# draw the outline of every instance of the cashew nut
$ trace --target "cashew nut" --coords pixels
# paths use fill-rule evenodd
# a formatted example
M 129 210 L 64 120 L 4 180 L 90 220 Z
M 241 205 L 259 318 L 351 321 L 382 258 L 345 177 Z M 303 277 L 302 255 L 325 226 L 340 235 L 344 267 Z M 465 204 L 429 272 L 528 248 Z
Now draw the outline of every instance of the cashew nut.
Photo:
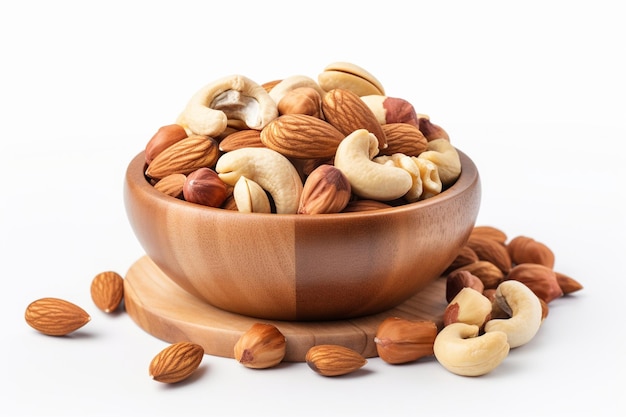
M 294 75 L 286 78 L 277 83 L 270 91 L 269 94 L 277 105 L 280 101 L 288 92 L 301 87 L 310 87 L 314 89 L 322 96 L 326 93 L 325 92 L 314 79 L 304 75 Z
M 226 129 L 229 120 L 241 120 L 248 128 L 260 130 L 270 121 L 279 116 L 276 104 L 263 87 L 245 76 L 239 75 L 231 75 L 219 79 L 205 86 L 194 94 L 183 111 L 179 116 L 176 123 L 184 127 L 188 134 L 196 134 L 214 137 L 220 134 Z
M 423 186 L 419 167 L 410 156 L 400 153 L 390 155 L 383 155 L 373 158 L 375 162 L 398 167 L 403 169 L 411 175 L 412 185 L 408 192 L 404 195 L 404 199 L 410 202 L 418 201 L 423 191 Z
M 363 198 L 384 201 L 389 201 L 403 196 L 411 189 L 413 182 L 410 174 L 402 168 L 381 164 L 371 160 L 378 152 L 378 138 L 365 129 L 358 129 L 347 136 L 340 142 L 336 151 L 334 161 L 335 166 L 343 172 L 348 179 L 355 194 Z
M 495 298 L 495 303 L 503 310 L 510 314 L 511 318 L 501 319 L 492 319 L 485 324 L 485 332 L 489 333 L 495 331 L 500 331 L 506 334 L 511 348 L 517 347 L 529 342 L 535 336 L 538 331 L 542 321 L 542 309 L 540 300 L 533 291 L 520 281 L 511 280 L 501 282 L 496 289 Z
M 447 139 L 436 139 L 428 142 L 428 148 L 417 157 L 431 161 L 437 166 L 438 174 L 443 186 L 448 186 L 454 183 L 459 176 L 461 171 L 461 163 L 458 153 L 452 144 Z
M 436 359 L 450 372 L 464 376 L 478 376 L 486 374 L 495 369 L 508 355 L 510 347 L 507 341 L 507 336 L 504 332 L 494 331 L 478 336 L 479 326 L 458 322 L 444 327 L 435 338 L 433 349 Z
M 254 212 L 259 213 L 271 213 L 271 207 L 269 199 L 265 191 L 259 184 L 243 176 L 241 176 L 234 185 L 233 194 L 238 211 L 243 212 L 250 213 Z
M 411 157 L 419 169 L 423 190 L 420 199 L 422 200 L 436 195 L 441 193 L 443 186 L 439 174 L 438 167 L 430 160 L 417 157 Z
M 272 196 L 276 209 L 276 213 L 283 214 L 296 214 L 303 187 L 301 179 L 296 169 L 286 157 L 275 151 L 268 148 L 241 148 L 223 154 L 218 160 L 215 169 L 221 179 L 226 183 L 234 186 L 242 175 L 257 183 Z

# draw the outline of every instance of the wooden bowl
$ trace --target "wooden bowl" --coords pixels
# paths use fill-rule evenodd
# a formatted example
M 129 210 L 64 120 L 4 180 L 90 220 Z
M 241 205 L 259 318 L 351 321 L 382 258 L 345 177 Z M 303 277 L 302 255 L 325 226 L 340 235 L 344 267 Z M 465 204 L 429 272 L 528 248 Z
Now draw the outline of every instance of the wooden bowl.
M 136 236 L 149 257 L 172 280 L 189 293 L 221 309 L 251 317 L 278 320 L 300 321 L 346 319 L 383 312 L 402 303 L 440 276 L 466 242 L 477 218 L 481 194 L 479 174 L 472 160 L 461 152 L 462 172 L 455 184 L 440 194 L 419 202 L 387 209 L 350 213 L 315 215 L 242 213 L 198 205 L 170 197 L 154 189 L 144 177 L 145 157 L 143 151 L 130 162 L 125 176 L 124 199 L 128 218 Z

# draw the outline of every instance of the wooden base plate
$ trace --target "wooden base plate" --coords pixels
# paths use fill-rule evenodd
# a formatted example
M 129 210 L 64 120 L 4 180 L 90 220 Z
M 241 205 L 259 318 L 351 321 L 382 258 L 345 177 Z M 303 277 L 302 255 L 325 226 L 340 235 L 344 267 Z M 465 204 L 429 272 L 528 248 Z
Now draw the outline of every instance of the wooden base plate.
M 232 358 L 234 346 L 240 336 L 256 322 L 273 323 L 287 338 L 287 350 L 284 360 L 290 362 L 303 362 L 308 348 L 320 344 L 336 344 L 348 347 L 367 357 L 377 356 L 374 338 L 378 326 L 384 319 L 393 316 L 414 320 L 433 320 L 441 328 L 443 312 L 447 304 L 445 297 L 445 279 L 440 278 L 401 305 L 382 313 L 353 319 L 332 321 L 300 322 L 267 320 L 235 314 L 214 307 L 188 293 L 176 284 L 152 262 L 149 257 L 143 256 L 131 266 L 125 278 L 124 293 L 126 311 L 141 328 L 153 336 L 168 342 L 190 341 L 203 346 L 206 354 Z

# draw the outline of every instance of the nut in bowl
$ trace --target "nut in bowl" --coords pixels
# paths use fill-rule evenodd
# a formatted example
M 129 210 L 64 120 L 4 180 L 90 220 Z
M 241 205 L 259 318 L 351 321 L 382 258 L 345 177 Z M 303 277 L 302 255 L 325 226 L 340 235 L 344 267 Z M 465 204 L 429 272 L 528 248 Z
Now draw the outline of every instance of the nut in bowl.
M 124 195 L 128 218 L 137 238 L 149 257 L 167 276 L 188 292 L 218 308 L 247 316 L 281 320 L 321 320 L 344 319 L 378 313 L 397 306 L 436 279 L 453 260 L 468 238 L 477 217 L 480 201 L 480 181 L 477 169 L 469 157 L 459 151 L 463 171 L 453 186 L 438 195 L 425 200 L 390 208 L 359 212 L 315 215 L 254 213 L 245 213 L 200 205 L 177 199 L 156 190 L 145 177 L 145 156 L 143 151 L 131 161 L 126 172 Z
M 326 68 L 316 81 L 303 75 L 261 85 L 240 74 L 221 78 L 197 91 L 173 125 L 160 129 L 128 166 L 125 185 L 125 200 L 128 218 L 147 255 L 162 272 L 186 292 L 220 309 L 250 317 L 301 321 L 346 319 L 379 313 L 401 304 L 441 275 L 467 241 L 477 216 L 480 202 L 480 175 L 470 158 L 452 146 L 448 134 L 422 114 L 418 115 L 408 101 L 386 96 L 377 79 L 353 64 L 337 63 Z

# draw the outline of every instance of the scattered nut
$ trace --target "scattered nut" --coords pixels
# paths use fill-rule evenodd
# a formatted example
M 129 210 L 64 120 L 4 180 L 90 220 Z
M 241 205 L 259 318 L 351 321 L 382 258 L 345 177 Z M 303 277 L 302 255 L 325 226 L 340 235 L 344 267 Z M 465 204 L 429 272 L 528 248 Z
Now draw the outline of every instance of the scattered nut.
M 458 270 L 447 275 L 446 280 L 446 300 L 449 304 L 455 296 L 464 288 L 472 288 L 480 293 L 484 293 L 484 285 L 480 278 L 465 270 Z
M 433 354 L 433 344 L 438 332 L 437 326 L 434 322 L 426 320 L 422 321 L 410 320 L 398 317 L 389 317 L 382 322 L 378 327 L 374 340 L 379 357 L 386 362 L 392 364 L 408 363 Z
M 562 296 L 563 292 L 558 282 L 556 273 L 550 268 L 540 264 L 526 263 L 515 265 L 510 271 L 505 279 L 510 280 L 514 280 L 522 282 L 528 287 L 540 298 L 548 304 L 553 300 Z
M 563 292 L 563 296 L 583 289 L 582 284 L 576 280 L 560 272 L 555 271 L 557 281 Z
M 89 322 L 91 318 L 87 312 L 80 307 L 68 301 L 62 299 L 49 297 L 36 300 L 28 305 L 25 312 L 25 319 L 28 325 L 41 333 L 52 336 L 64 336 L 77 330 Z
M 479 326 L 457 322 L 443 328 L 436 337 L 433 348 L 435 357 L 448 371 L 463 376 L 478 376 L 486 374 L 494 370 L 508 355 L 510 349 L 506 333 L 499 331 L 492 331 L 479 336 Z
M 124 293 L 124 285 L 123 278 L 117 273 L 113 271 L 106 271 L 98 274 L 92 279 L 90 290 L 92 299 L 95 305 L 101 310 L 106 313 L 112 313 L 118 308 L 122 301 Z
M 363 367 L 368 362 L 361 354 L 352 349 L 338 345 L 325 344 L 311 347 L 306 353 L 305 360 L 308 366 L 317 373 L 324 376 L 339 376 L 351 373 Z
M 257 369 L 269 368 L 278 365 L 283 359 L 286 352 L 286 338 L 275 325 L 263 323 L 255 323 L 239 338 L 234 347 L 234 358 L 245 367 Z
M 475 234 L 472 234 L 465 245 L 474 251 L 479 259 L 485 261 L 489 261 L 501 270 L 505 275 L 510 271 L 512 264 L 510 256 L 505 245 L 493 239 Z
M 530 263 L 540 264 L 550 268 L 554 268 L 555 258 L 554 254 L 551 249 L 544 244 L 526 236 L 518 236 L 509 241 L 506 247 L 512 262 L 515 264 Z
M 443 320 L 444 326 L 459 322 L 475 325 L 481 328 L 487 320 L 491 318 L 492 305 L 491 301 L 480 292 L 470 287 L 466 287 L 461 289 L 453 299 L 449 303 L 445 309 L 443 315 Z
M 509 344 L 512 349 L 527 343 L 534 338 L 540 327 L 542 322 L 542 306 L 539 299 L 532 290 L 519 281 L 504 281 L 496 288 L 495 301 L 500 308 L 509 313 L 510 318 L 504 319 L 492 319 L 485 324 L 485 332 L 500 331 L 505 333 Z
M 203 347 L 197 344 L 189 342 L 179 342 L 170 345 L 157 354 L 152 360 L 149 366 L 149 374 L 156 381 L 164 383 L 176 383 L 186 379 L 199 367 L 204 355 L 204 351 Z

